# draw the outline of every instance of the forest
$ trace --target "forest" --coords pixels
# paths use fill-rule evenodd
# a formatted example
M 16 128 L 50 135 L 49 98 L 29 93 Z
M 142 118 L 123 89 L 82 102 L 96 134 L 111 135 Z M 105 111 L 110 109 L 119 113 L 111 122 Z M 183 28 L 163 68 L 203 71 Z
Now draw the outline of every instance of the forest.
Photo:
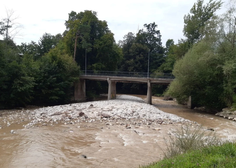
M 174 75 L 175 79 L 168 87 L 164 86 L 153 86 L 153 95 L 167 95 L 173 97 L 180 103 L 185 103 L 190 95 L 191 96 L 195 106 L 203 106 L 208 109 L 218 111 L 225 107 L 229 107 L 236 108 L 236 20 L 236 12 L 235 3 L 231 3 L 223 15 L 216 14 L 223 4 L 222 0 L 209 0 L 209 2 L 204 2 L 204 0 L 198 0 L 193 5 L 189 13 L 184 16 L 183 34 L 185 38 L 179 40 L 176 45 L 171 38 L 163 45 L 161 38 L 161 30 L 158 30 L 158 24 L 154 22 L 145 24 L 136 34 L 132 32 L 128 32 L 121 41 L 116 42 L 113 34 L 106 21 L 99 20 L 96 12 L 88 10 L 80 12 L 71 11 L 68 16 L 68 20 L 65 21 L 65 30 L 62 34 L 52 35 L 48 33 L 43 34 L 38 42 L 22 43 L 18 45 L 14 42 L 14 38 L 8 33 L 12 27 L 12 23 L 9 18 L 5 18 L 0 21 L 0 35 L 4 36 L 0 43 L 0 109 L 5 108 L 23 107 L 29 105 L 52 105 L 70 103 L 72 100 L 74 83 L 79 80 L 79 76 L 84 69 L 96 71 L 147 72 L 148 62 L 150 58 L 150 74 L 160 73 L 170 73 Z M 140 84 L 118 84 L 117 88 L 119 93 L 132 93 L 145 94 L 148 86 Z M 88 85 L 87 97 L 93 97 L 107 91 L 107 83 L 87 81 Z

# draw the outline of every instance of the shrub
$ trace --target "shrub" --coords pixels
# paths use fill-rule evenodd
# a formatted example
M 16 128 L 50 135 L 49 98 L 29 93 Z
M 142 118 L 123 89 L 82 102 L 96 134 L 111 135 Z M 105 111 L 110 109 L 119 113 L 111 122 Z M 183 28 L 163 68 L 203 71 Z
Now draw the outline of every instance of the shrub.
M 69 102 L 71 98 L 72 94 L 72 87 L 75 81 L 78 80 L 79 76 L 79 68 L 71 57 L 65 54 L 59 54 L 55 51 L 51 51 L 46 55 L 41 58 L 38 62 L 39 67 L 39 71 L 37 75 L 35 77 L 36 81 L 35 92 L 34 98 L 35 96 L 35 102 L 40 103 L 51 105 L 65 103 Z
M 164 151 L 165 158 L 169 158 L 180 154 L 185 153 L 192 150 L 197 150 L 208 146 L 212 146 L 221 144 L 221 142 L 215 135 L 213 131 L 211 131 L 204 129 L 200 126 L 194 125 L 193 126 L 189 124 L 190 125 L 185 125 L 181 126 L 181 129 L 176 130 L 173 135 L 168 136 L 170 138 L 165 141 L 166 143 L 166 150 L 162 150 Z
M 32 96 L 33 90 L 35 84 L 34 79 L 29 73 L 28 68 L 24 63 L 23 58 L 20 57 L 16 51 L 15 53 L 14 48 L 13 48 L 9 46 L 4 42 L 0 42 L 0 96 L 0 108 L 9 108 L 17 106 L 24 106 L 32 100 Z

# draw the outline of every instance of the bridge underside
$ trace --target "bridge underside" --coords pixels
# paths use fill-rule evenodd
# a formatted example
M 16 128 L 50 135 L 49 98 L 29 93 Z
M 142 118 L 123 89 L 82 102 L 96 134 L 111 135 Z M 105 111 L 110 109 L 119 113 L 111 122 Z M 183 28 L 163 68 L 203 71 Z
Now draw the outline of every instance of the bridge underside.
M 74 93 L 75 101 L 82 101 L 86 99 L 86 80 L 90 80 L 107 81 L 108 83 L 108 100 L 115 99 L 116 97 L 116 84 L 117 82 L 126 83 L 147 83 L 147 98 L 146 102 L 149 104 L 152 104 L 152 84 L 168 84 L 174 79 L 162 79 L 144 78 L 126 77 L 119 77 L 101 76 L 81 76 L 79 82 L 75 83 L 75 91 Z

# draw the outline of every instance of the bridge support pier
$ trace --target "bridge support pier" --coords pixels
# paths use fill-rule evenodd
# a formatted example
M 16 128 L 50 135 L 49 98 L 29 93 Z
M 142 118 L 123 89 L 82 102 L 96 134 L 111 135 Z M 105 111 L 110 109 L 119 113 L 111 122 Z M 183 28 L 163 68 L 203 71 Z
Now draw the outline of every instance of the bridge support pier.
M 82 79 L 78 80 L 80 81 L 74 83 L 74 101 L 82 101 L 86 100 L 86 80 Z
M 190 96 L 189 96 L 187 104 L 187 106 L 189 109 L 193 109 L 192 101 L 192 97 Z
M 109 79 L 109 78 L 107 79 L 108 83 L 108 100 L 115 99 L 116 97 L 116 82 Z
M 148 80 L 147 87 L 147 104 L 152 104 L 152 91 L 151 82 L 152 81 Z

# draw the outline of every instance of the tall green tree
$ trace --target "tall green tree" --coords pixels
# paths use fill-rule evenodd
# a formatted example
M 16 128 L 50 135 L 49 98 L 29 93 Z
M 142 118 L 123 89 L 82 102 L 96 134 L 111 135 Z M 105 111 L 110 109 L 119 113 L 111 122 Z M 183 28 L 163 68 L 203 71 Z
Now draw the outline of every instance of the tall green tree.
M 187 39 L 190 45 L 190 46 L 195 43 L 201 40 L 205 35 L 205 27 L 209 21 L 215 17 L 216 16 L 215 13 L 222 5 L 222 4 L 221 0 L 209 0 L 209 2 L 205 4 L 204 5 L 204 0 L 197 0 L 196 4 L 195 2 L 194 4 L 190 11 L 190 13 L 184 16 L 184 27 L 183 32 Z
M 87 69 L 94 70 L 107 70 L 112 71 L 117 69 L 117 66 L 122 57 L 120 48 L 115 44 L 114 36 L 109 29 L 106 21 L 102 21 L 97 18 L 96 12 L 90 11 L 86 11 L 78 13 L 72 11 L 69 15 L 68 19 L 65 23 L 67 29 L 64 34 L 64 41 L 66 45 L 67 52 L 71 55 L 75 55 L 75 59 L 78 64 L 81 68 L 81 69 L 85 69 L 85 65 L 87 65 Z
M 183 102 L 187 100 L 188 96 L 192 96 L 193 101 L 196 105 L 200 106 L 204 106 L 213 109 L 220 109 L 227 106 L 231 107 L 233 103 L 234 109 L 236 106 L 235 95 L 236 85 L 236 55 L 235 42 L 236 40 L 235 5 L 231 5 L 229 10 L 223 15 L 221 19 L 212 20 L 207 26 L 211 27 L 211 29 L 208 29 L 207 35 L 199 42 L 194 44 L 193 46 L 182 59 L 178 60 L 174 68 L 173 72 L 176 78 L 171 84 L 169 88 L 168 93 L 176 97 L 178 101 Z
M 236 12 L 235 1 L 230 1 L 229 6 L 226 13 L 222 16 L 219 23 L 220 23 L 218 27 L 221 27 L 217 33 L 218 33 L 218 40 L 219 38 L 217 45 L 218 46 L 217 51 L 220 55 L 221 60 L 222 64 L 218 66 L 221 67 L 224 75 L 224 98 L 228 106 L 230 106 L 233 104 L 234 108 L 236 108 L 236 56 Z
M 122 45 L 124 57 L 121 68 L 119 68 L 123 71 L 134 72 L 147 72 L 148 70 L 148 61 L 149 63 L 149 68 L 150 72 L 152 72 L 156 70 L 164 61 L 164 49 L 162 46 L 161 39 L 161 35 L 159 30 L 157 30 L 157 26 L 154 21 L 154 23 L 146 24 L 144 25 L 144 29 L 139 30 L 139 31 L 135 37 L 132 33 L 128 33 L 124 38 Z
M 4 41 L 0 41 L 0 96 L 0 108 L 6 108 L 18 106 L 24 106 L 29 103 L 32 99 L 32 95 L 35 82 L 34 79 L 29 72 L 30 67 L 28 67 L 25 63 L 24 58 L 23 58 L 19 56 L 19 52 L 14 42 L 9 42 L 10 39 L 5 39 Z
M 124 36 L 123 42 L 122 40 L 121 43 L 123 55 L 123 59 L 121 65 L 119 69 L 121 71 L 129 72 L 133 73 L 138 72 L 143 74 L 140 75 L 145 76 L 143 75 L 147 76 L 155 71 L 164 61 L 164 56 L 165 52 L 164 47 L 162 47 L 160 31 L 157 28 L 157 26 L 155 22 L 148 24 L 144 24 L 144 28 L 139 30 L 139 32 L 135 35 L 131 32 Z M 130 93 L 135 92 L 137 93 L 137 91 L 142 94 L 146 93 L 146 85 L 130 84 L 123 84 L 125 85 L 121 86 L 122 90 L 128 90 Z

